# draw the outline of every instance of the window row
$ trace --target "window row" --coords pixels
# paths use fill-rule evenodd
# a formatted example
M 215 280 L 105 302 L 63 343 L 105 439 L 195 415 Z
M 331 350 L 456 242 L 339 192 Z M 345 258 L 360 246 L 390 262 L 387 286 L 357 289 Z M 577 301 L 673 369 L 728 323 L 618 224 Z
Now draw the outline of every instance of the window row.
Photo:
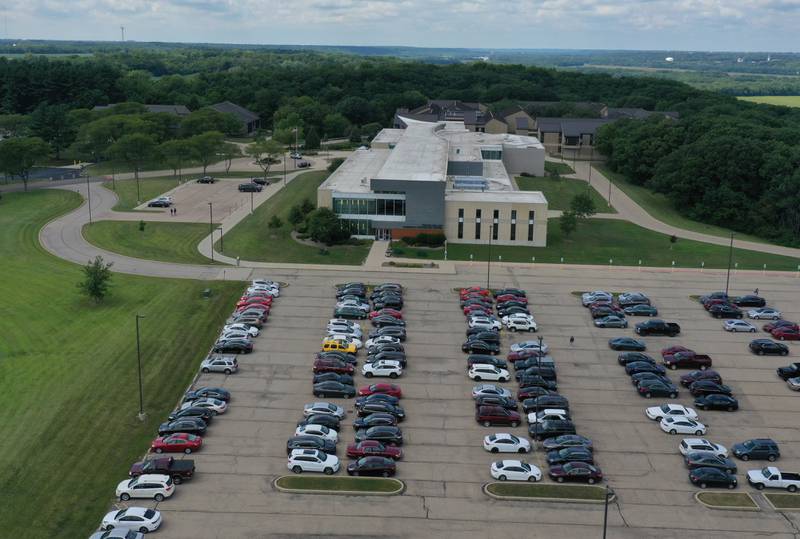
M 333 211 L 338 214 L 390 216 L 404 216 L 406 211 L 405 200 L 393 199 L 381 199 L 335 198 L 333 201 Z
M 493 212 L 491 227 L 491 240 L 494 241 L 498 240 L 501 223 L 500 212 L 496 208 Z M 517 236 L 517 210 L 511 210 L 510 220 L 503 223 L 509 225 L 509 239 L 516 242 Z M 482 219 L 482 209 L 476 209 L 474 219 L 474 239 L 481 240 Z M 457 239 L 464 239 L 464 232 L 465 210 L 459 207 L 458 212 L 457 235 Z M 534 227 L 535 211 L 531 210 L 528 212 L 527 233 L 527 241 L 533 241 L 534 235 Z

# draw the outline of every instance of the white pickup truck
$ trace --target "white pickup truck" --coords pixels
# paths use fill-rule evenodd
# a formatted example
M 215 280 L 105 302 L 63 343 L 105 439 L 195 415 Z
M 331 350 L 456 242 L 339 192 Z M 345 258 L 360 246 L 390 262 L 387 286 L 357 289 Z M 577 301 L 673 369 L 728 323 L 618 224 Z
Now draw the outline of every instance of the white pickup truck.
M 785 489 L 791 492 L 796 492 L 800 486 L 800 473 L 782 472 L 776 467 L 769 466 L 759 470 L 752 470 L 748 471 L 747 476 L 748 482 L 757 489 L 761 490 L 765 488 L 776 488 Z

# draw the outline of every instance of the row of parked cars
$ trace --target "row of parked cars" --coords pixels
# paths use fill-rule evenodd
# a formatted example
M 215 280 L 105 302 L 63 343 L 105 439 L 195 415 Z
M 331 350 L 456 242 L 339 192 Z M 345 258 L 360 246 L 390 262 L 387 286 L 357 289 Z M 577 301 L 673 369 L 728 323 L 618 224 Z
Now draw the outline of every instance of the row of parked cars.
M 582 305 L 588 309 L 595 326 L 601 328 L 627 328 L 629 324 L 626 316 L 642 316 L 653 317 L 658 315 L 658 310 L 651 304 L 651 300 L 644 294 L 640 292 L 625 292 L 617 295 L 601 290 L 581 294 Z
M 374 287 L 369 295 L 367 286 L 362 283 L 347 283 L 337 288 L 336 318 L 329 320 L 321 350 L 316 356 L 313 367 L 313 393 L 317 398 L 337 397 L 350 398 L 356 396 L 355 442 L 347 446 L 347 456 L 355 460 L 346 467 L 348 475 L 389 477 L 396 473 L 396 461 L 402 457 L 402 430 L 396 425 L 405 418 L 405 412 L 398 404 L 403 392 L 397 385 L 389 383 L 375 383 L 356 389 L 354 381 L 358 350 L 366 348 L 367 356 L 360 372 L 367 378 L 379 377 L 398 378 L 407 364 L 403 343 L 406 337 L 402 309 L 402 286 L 395 283 L 384 283 Z M 337 472 L 341 466 L 336 451 L 341 422 L 346 416 L 345 408 L 329 402 L 321 401 L 305 405 L 304 418 L 298 425 L 293 437 L 287 441 L 288 468 L 294 473 L 321 472 L 329 475 Z M 359 319 L 371 319 L 374 328 L 365 339 Z
M 204 436 L 215 417 L 227 411 L 231 398 L 230 392 L 224 388 L 204 386 L 187 391 L 179 405 L 158 428 L 158 435 L 151 443 L 150 450 L 155 456 L 133 464 L 129 471 L 129 478 L 120 482 L 116 489 L 116 496 L 122 503 L 135 499 L 151 499 L 160 503 L 175 494 L 176 486 L 193 477 L 196 470 L 194 461 L 189 459 L 177 459 L 163 453 L 177 453 L 190 454 L 202 448 Z M 219 354 L 220 351 L 232 351 L 225 347 L 227 343 L 245 339 L 249 344 L 248 351 L 252 350 L 252 338 L 257 337 L 269 311 L 273 298 L 279 295 L 280 285 L 271 281 L 255 280 L 243 295 L 212 348 L 212 352 L 201 362 L 200 369 L 203 373 L 219 373 L 230 375 L 238 372 L 239 365 L 236 356 Z M 100 531 L 92 535 L 91 539 L 136 539 L 146 533 L 156 531 L 162 524 L 162 513 L 155 509 L 133 506 L 111 511 L 104 516 L 100 525 Z M 267 307 L 256 311 L 252 310 L 254 305 Z M 233 351 L 244 351 L 237 347 Z
M 724 292 L 719 291 L 698 297 L 699 301 L 710 314 L 717 318 L 727 318 L 722 327 L 728 332 L 746 332 L 755 333 L 759 330 L 754 323 L 743 319 L 745 315 L 751 320 L 772 320 L 761 328 L 773 338 L 781 341 L 792 340 L 800 340 L 800 326 L 796 323 L 782 319 L 782 312 L 775 308 L 766 306 L 766 300 L 762 297 L 755 295 L 748 295 L 733 297 Z M 775 354 L 788 354 L 788 348 L 780 343 L 776 343 L 768 339 L 757 339 L 751 342 L 750 350 L 756 353 Z M 741 310 L 742 307 L 752 307 L 746 311 Z
M 474 381 L 486 381 L 507 382 L 512 378 L 507 363 L 514 363 L 514 379 L 521 385 L 515 401 L 509 389 L 493 384 L 480 384 L 473 387 L 476 421 L 485 426 L 503 425 L 515 428 L 521 424 L 520 405 L 527 418 L 529 436 L 541 442 L 547 454 L 550 477 L 557 482 L 574 481 L 593 483 L 602 479 L 602 472 L 594 466 L 592 441 L 576 434 L 570 415 L 568 399 L 557 393 L 557 380 L 555 364 L 543 339 L 514 343 L 505 360 L 495 357 L 500 351 L 500 330 L 504 328 L 512 332 L 523 330 L 535 332 L 539 329 L 529 309 L 526 291 L 517 289 L 505 289 L 494 291 L 479 287 L 471 287 L 460 290 L 460 306 L 467 318 L 467 341 L 461 348 L 467 354 L 467 374 Z M 497 480 L 538 481 L 542 479 L 542 471 L 535 465 L 517 458 L 492 462 L 489 473 Z M 492 453 L 529 453 L 534 447 L 527 438 L 517 436 L 509 432 L 497 432 L 484 437 L 483 448 Z M 480 342 L 490 345 L 497 344 L 497 349 L 482 347 Z

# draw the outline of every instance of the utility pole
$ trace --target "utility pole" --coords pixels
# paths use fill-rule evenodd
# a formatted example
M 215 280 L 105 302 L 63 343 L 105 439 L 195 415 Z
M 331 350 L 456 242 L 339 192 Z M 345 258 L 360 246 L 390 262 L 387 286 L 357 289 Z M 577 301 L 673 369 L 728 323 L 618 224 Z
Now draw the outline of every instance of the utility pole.
M 143 389 L 142 372 L 141 359 L 140 336 L 140 329 L 139 320 L 146 317 L 144 315 L 136 314 L 136 336 L 137 354 L 138 372 L 139 394 L 139 398 L 140 404 L 138 418 L 140 421 L 144 421 L 146 417 L 143 404 Z
M 210 244 L 211 260 L 213 263 L 214 259 L 213 232 L 213 206 L 212 202 L 208 202 L 209 208 L 209 232 Z
M 91 192 L 89 179 L 89 175 L 88 171 L 84 167 L 82 172 L 85 176 L 86 180 L 87 194 L 87 200 L 88 208 L 89 222 L 90 226 L 93 222 L 92 218 L 91 201 Z
M 489 249 L 487 263 L 487 284 L 486 286 L 487 290 L 490 290 L 490 273 L 492 254 L 492 237 L 494 224 L 493 219 L 489 221 L 490 226 L 489 229 Z
M 606 539 L 607 531 L 608 507 L 611 496 L 613 496 L 613 492 L 610 489 L 609 485 L 606 485 L 605 498 L 604 518 L 603 523 L 603 539 Z
M 219 228 L 220 234 L 220 243 L 221 253 L 224 253 L 223 233 L 223 228 L 221 224 Z
M 252 214 L 254 210 L 254 201 L 253 203 L 254 196 L 254 192 L 252 191 L 250 191 L 251 213 Z
M 732 261 L 733 249 L 734 233 L 732 232 L 730 236 L 729 258 L 728 263 L 726 279 L 726 283 L 725 292 L 727 296 L 729 290 L 730 276 Z

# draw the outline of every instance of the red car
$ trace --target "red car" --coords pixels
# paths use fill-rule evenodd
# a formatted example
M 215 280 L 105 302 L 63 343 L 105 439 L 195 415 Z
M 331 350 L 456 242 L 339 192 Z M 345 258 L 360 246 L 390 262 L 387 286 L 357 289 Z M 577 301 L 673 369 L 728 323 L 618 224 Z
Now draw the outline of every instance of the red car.
M 268 314 L 272 308 L 268 305 L 259 303 L 249 303 L 244 305 L 237 307 L 236 311 L 239 312 L 250 309 L 260 310 Z
M 673 354 L 667 354 L 663 356 L 663 361 L 665 366 L 671 369 L 684 368 L 688 368 L 704 370 L 712 366 L 712 360 L 708 355 L 702 354 L 698 354 L 692 351 L 680 351 Z
M 273 300 L 272 296 L 256 296 L 244 295 L 240 298 L 240 302 L 259 302 L 267 304 L 272 304 Z
M 713 299 L 709 300 L 703 304 L 704 308 L 708 311 L 712 306 L 716 305 L 729 304 L 728 300 L 724 299 L 716 298 L 718 299 Z
M 771 331 L 777 328 L 781 328 L 786 327 L 794 329 L 800 329 L 800 325 L 786 320 L 778 320 L 766 324 L 761 328 L 765 331 L 771 333 Z
M 341 374 L 353 374 L 354 370 L 354 365 L 335 359 L 316 359 L 312 369 L 314 374 L 325 372 L 333 372 Z
M 528 302 L 527 298 L 513 295 L 509 294 L 505 294 L 495 298 L 497 303 L 502 303 L 510 301 L 518 302 L 523 304 L 527 304 Z
M 390 308 L 386 308 L 376 311 L 372 311 L 368 314 L 368 318 L 371 320 L 377 316 L 386 315 L 402 320 L 403 318 L 402 312 L 398 310 Z
M 510 351 L 507 355 L 507 360 L 511 362 L 515 362 L 520 360 L 524 360 L 541 354 L 539 352 L 537 349 L 522 349 L 517 351 Z
M 459 293 L 463 296 L 473 293 L 479 294 L 483 296 L 490 296 L 491 294 L 490 290 L 482 287 L 476 286 L 466 288 L 462 288 Z
M 157 453 L 172 452 L 182 452 L 188 454 L 200 449 L 203 442 L 202 437 L 192 434 L 180 433 L 157 437 L 151 444 L 151 450 Z
M 242 308 L 246 308 L 250 306 L 258 305 L 262 305 L 271 308 L 271 302 L 264 302 L 259 298 L 254 299 L 250 299 L 240 300 L 236 305 L 236 309 Z
M 602 472 L 594 466 L 586 463 L 578 462 L 569 462 L 562 465 L 555 465 L 551 466 L 548 475 L 554 480 L 558 482 L 572 481 L 593 484 L 602 480 L 603 476 Z
M 368 456 L 377 456 L 389 458 L 396 460 L 402 458 L 402 450 L 398 447 L 385 445 L 379 441 L 373 440 L 366 440 L 356 443 L 352 443 L 347 446 L 346 454 L 350 458 L 356 459 Z
M 664 359 L 666 356 L 673 355 L 678 352 L 692 352 L 692 350 L 680 345 L 675 345 L 677 346 L 672 346 L 661 350 L 661 354 Z
M 402 398 L 402 392 L 400 387 L 394 384 L 384 383 L 378 383 L 367 386 L 364 386 L 358 389 L 358 396 L 366 396 L 378 393 L 387 394 L 398 398 Z
M 800 340 L 800 332 L 798 329 L 786 326 L 774 329 L 770 332 L 772 336 L 780 340 Z
M 489 315 L 493 314 L 492 309 L 478 304 L 474 304 L 472 305 L 468 305 L 463 308 L 463 314 L 466 316 L 470 314 L 470 313 L 479 312 Z
M 521 422 L 521 417 L 519 413 L 515 411 L 507 409 L 501 406 L 492 406 L 486 405 L 484 406 L 478 406 L 475 413 L 475 418 L 477 422 L 485 426 L 498 425 L 508 425 L 512 427 L 518 426 Z

